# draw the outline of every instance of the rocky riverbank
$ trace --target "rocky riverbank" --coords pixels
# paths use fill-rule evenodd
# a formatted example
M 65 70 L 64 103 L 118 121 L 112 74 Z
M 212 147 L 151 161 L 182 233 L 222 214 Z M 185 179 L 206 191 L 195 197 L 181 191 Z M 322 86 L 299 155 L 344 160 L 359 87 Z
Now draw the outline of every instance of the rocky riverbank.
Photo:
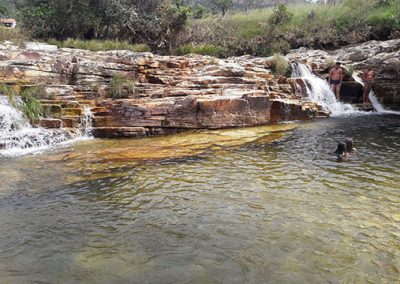
M 328 73 L 330 68 L 334 62 L 339 61 L 344 65 L 348 72 L 344 79 L 345 79 L 342 89 L 342 97 L 353 103 L 357 103 L 362 94 L 362 90 L 358 83 L 354 81 L 353 75 L 361 76 L 363 68 L 371 68 L 375 71 L 376 75 L 374 83 L 374 91 L 379 100 L 387 109 L 400 110 L 400 39 L 386 41 L 371 41 L 356 45 L 346 47 L 332 51 L 314 50 L 303 48 L 292 50 L 288 57 L 291 61 L 299 61 L 307 64 L 318 74 L 323 78 L 328 77 Z
M 149 135 L 165 134 L 194 129 L 212 129 L 261 125 L 292 120 L 307 120 L 330 115 L 321 106 L 306 99 L 307 95 L 306 81 L 298 78 L 290 78 L 274 75 L 274 58 L 259 58 L 247 56 L 224 59 L 197 55 L 179 56 L 161 56 L 148 53 L 137 53 L 125 51 L 94 52 L 75 49 L 59 49 L 55 46 L 36 43 L 27 43 L 25 48 L 21 48 L 8 44 L 0 45 L 0 82 L 19 90 L 32 86 L 42 86 L 45 94 L 39 99 L 48 111 L 47 117 L 39 119 L 34 123 L 46 128 L 78 128 L 82 123 L 82 113 L 91 110 L 92 132 L 96 137 L 137 137 Z M 356 47 L 346 48 L 331 52 L 301 49 L 292 51 L 288 57 L 291 61 L 306 62 L 315 72 L 324 77 L 332 62 L 339 60 L 357 70 L 370 66 L 377 71 L 376 92 L 385 105 L 394 108 L 400 108 L 399 52 L 400 40 L 384 42 L 370 42 Z M 361 88 L 349 77 L 346 84 Z M 350 94 L 356 88 L 350 88 Z
M 302 100 L 306 95 L 304 83 L 299 80 L 273 75 L 271 58 L 260 58 L 244 57 L 222 60 L 212 57 L 195 55 L 179 57 L 154 55 L 149 53 L 135 53 L 127 51 L 98 52 L 70 49 L 58 49 L 54 46 L 34 43 L 30 43 L 23 49 L 9 45 L 0 45 L 0 80 L 18 90 L 34 85 L 44 86 L 45 94 L 40 101 L 50 112 L 47 118 L 39 119 L 36 123 L 43 127 L 52 128 L 67 127 L 71 128 L 78 127 L 84 110 L 89 108 L 93 114 L 93 135 L 100 137 L 131 137 L 169 133 L 191 129 L 211 129 L 260 125 L 291 120 L 306 120 L 328 115 L 321 107 L 313 103 Z M 118 99 L 112 94 L 115 87 L 119 88 Z M 119 77 L 119 86 L 113 86 L 117 83 Z

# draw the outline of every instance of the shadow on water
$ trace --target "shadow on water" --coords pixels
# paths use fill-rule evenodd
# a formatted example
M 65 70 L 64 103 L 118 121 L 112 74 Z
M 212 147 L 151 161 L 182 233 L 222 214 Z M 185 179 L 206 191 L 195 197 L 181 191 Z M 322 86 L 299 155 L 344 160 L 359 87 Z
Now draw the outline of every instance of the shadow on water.
M 387 115 L 335 118 L 309 123 L 211 132 L 134 140 L 90 141 L 41 155 L 0 159 L 0 177 L 3 181 L 0 192 L 0 283 L 39 282 L 69 282 L 102 283 L 118 282 L 141 283 L 245 283 L 396 282 L 400 277 L 400 215 L 398 209 L 400 195 L 398 161 L 400 157 L 400 117 Z M 348 137 L 353 137 L 358 152 L 341 164 L 332 154 L 338 142 Z

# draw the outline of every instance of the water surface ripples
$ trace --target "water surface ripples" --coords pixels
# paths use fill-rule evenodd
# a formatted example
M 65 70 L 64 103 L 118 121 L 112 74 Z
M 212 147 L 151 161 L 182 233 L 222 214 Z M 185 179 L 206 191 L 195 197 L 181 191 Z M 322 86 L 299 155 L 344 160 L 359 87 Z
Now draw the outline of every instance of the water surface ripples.
M 107 283 L 114 282 L 141 283 L 355 283 L 396 283 L 400 277 L 400 193 L 399 178 L 400 116 L 369 116 L 336 118 L 279 129 L 262 128 L 243 130 L 233 130 L 141 140 L 91 141 L 44 155 L 0 160 L 0 178 L 4 181 L 0 188 L 0 283 L 39 282 L 47 283 L 62 282 Z M 331 154 L 338 143 L 347 137 L 353 137 L 358 152 L 342 163 Z M 151 153 L 145 153 L 147 146 L 151 148 Z

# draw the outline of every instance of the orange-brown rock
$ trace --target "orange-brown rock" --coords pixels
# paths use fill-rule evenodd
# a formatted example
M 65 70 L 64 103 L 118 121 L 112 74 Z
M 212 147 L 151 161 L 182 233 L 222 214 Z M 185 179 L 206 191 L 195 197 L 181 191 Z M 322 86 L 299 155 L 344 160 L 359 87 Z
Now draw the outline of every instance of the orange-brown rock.
M 400 110 L 400 38 L 386 41 L 370 41 L 355 45 L 348 46 L 335 50 L 328 51 L 322 50 L 315 50 L 303 48 L 292 50 L 288 56 L 290 60 L 306 63 L 313 67 L 312 69 L 323 78 L 327 78 L 330 67 L 337 61 L 342 62 L 342 67 L 348 71 L 352 70 L 352 75 L 358 75 L 360 78 L 362 73 L 366 68 L 372 68 L 376 74 L 374 82 L 374 88 L 375 94 L 381 103 L 387 108 L 396 110 Z M 341 90 L 341 98 L 349 101 L 355 103 L 362 101 L 362 86 L 354 81 L 348 74 L 344 79 Z
M 36 120 L 36 124 L 41 127 L 52 129 L 57 128 L 61 128 L 62 126 L 62 121 L 59 119 L 43 118 Z
M 118 51 L 96 52 L 74 49 L 58 49 L 48 45 L 33 44 L 32 49 L 8 48 L 0 46 L 0 79 L 11 85 L 29 84 L 40 84 L 45 87 L 46 97 L 42 100 L 61 126 L 71 128 L 80 128 L 85 109 L 90 108 L 93 114 L 92 133 L 100 137 L 133 137 L 171 133 L 194 129 L 211 129 L 260 125 L 290 120 L 308 120 L 325 114 L 314 104 L 300 100 L 306 93 L 306 87 L 304 82 L 288 78 L 274 76 L 269 68 L 271 58 L 237 57 L 223 60 L 207 56 L 194 55 L 182 56 L 160 56 L 147 53 L 136 53 L 128 51 Z M 135 82 L 133 89 L 122 92 L 123 98 L 116 99 L 112 98 L 110 85 L 114 77 L 126 78 Z M 58 125 L 51 120 L 40 120 L 38 124 L 47 127 L 54 127 Z

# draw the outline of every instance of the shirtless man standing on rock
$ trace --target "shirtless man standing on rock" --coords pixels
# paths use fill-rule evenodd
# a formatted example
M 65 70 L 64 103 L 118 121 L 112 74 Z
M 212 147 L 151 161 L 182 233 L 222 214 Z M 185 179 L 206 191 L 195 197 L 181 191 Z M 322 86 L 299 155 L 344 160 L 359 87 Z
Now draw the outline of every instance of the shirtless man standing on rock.
M 331 90 L 336 94 L 336 98 L 339 102 L 340 98 L 340 89 L 342 81 L 343 73 L 343 71 L 341 67 L 340 66 L 340 62 L 336 62 L 335 67 L 332 68 L 329 72 L 329 84 L 331 88 Z
M 363 74 L 364 85 L 363 98 L 363 104 L 369 104 L 369 94 L 372 88 L 373 80 L 374 82 L 375 75 L 374 71 L 370 68 L 369 68 L 365 70 Z

